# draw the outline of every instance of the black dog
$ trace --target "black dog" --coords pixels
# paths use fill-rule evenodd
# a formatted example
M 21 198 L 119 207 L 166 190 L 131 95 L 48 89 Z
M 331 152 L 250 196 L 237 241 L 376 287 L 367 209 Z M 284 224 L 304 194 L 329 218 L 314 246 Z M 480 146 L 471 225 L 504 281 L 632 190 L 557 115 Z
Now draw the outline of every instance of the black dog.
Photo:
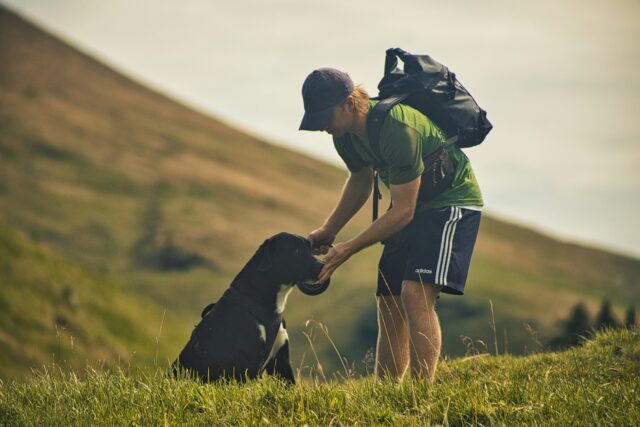
M 174 364 L 174 374 L 181 369 L 196 375 L 203 381 L 213 381 L 219 378 L 233 378 L 239 381 L 256 378 L 262 371 L 278 376 L 291 383 L 295 381 L 289 358 L 288 335 L 285 328 L 283 313 L 288 295 L 298 282 L 315 282 L 323 264 L 313 256 L 309 242 L 302 237 L 286 233 L 280 233 L 266 240 L 233 281 L 217 303 L 211 304 L 204 309 L 200 323 L 195 327 L 190 339 Z

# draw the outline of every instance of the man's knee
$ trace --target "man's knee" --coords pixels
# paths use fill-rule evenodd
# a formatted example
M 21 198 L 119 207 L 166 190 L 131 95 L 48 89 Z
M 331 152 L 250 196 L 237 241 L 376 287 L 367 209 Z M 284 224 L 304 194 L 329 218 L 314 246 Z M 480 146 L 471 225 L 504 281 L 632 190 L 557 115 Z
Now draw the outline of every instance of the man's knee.
M 406 280 L 402 283 L 401 298 L 406 310 L 412 306 L 426 306 L 431 308 L 434 307 L 440 291 L 440 287 L 429 283 L 422 283 L 414 281 Z
M 405 315 L 405 311 L 399 296 L 380 296 L 378 299 L 378 318 L 379 334 L 387 339 L 394 341 L 400 339 L 401 341 L 407 332 L 407 321 Z
M 391 295 L 387 296 L 378 296 L 377 301 L 378 315 L 389 319 L 390 320 L 395 321 L 400 319 L 404 317 L 404 311 L 402 303 L 400 296 L 395 296 Z

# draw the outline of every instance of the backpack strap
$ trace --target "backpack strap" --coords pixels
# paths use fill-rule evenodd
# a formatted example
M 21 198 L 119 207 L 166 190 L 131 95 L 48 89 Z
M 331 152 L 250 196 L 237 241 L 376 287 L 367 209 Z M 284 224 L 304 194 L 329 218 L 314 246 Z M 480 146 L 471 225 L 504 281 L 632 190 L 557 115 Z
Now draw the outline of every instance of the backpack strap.
M 460 135 L 456 135 L 452 137 L 447 139 L 440 147 L 442 149 L 446 150 L 452 146 L 457 144 L 460 139 Z
M 408 97 L 408 94 L 396 95 L 381 100 L 372 108 L 367 117 L 367 136 L 374 155 L 380 164 L 384 163 L 380 150 L 380 143 L 379 139 L 382 126 L 386 117 L 391 109 L 396 105 Z M 373 210 L 372 221 L 376 220 L 378 216 L 378 202 L 382 197 L 379 189 L 378 168 L 374 166 Z
M 373 200 L 372 198 L 373 205 L 372 222 L 375 222 L 378 216 L 378 207 L 379 201 L 382 197 L 379 188 L 378 172 L 377 168 L 374 168 L 373 195 Z
M 380 149 L 380 135 L 382 126 L 386 117 L 392 108 L 406 99 L 410 94 L 398 94 L 381 100 L 372 108 L 367 117 L 367 136 L 374 155 L 380 164 L 384 164 Z M 378 202 L 382 197 L 379 188 L 379 179 L 378 168 L 374 167 L 373 204 L 372 222 L 376 220 L 378 216 Z M 430 156 L 436 156 L 442 150 L 446 150 L 458 142 L 460 136 L 456 135 L 447 139 L 443 145 Z
M 380 141 L 379 141 L 381 129 L 385 119 L 389 112 L 393 107 L 407 98 L 410 94 L 401 94 L 399 95 L 394 95 L 381 100 L 372 108 L 367 117 L 367 135 L 369 142 L 374 154 L 379 162 L 384 163 L 380 151 Z

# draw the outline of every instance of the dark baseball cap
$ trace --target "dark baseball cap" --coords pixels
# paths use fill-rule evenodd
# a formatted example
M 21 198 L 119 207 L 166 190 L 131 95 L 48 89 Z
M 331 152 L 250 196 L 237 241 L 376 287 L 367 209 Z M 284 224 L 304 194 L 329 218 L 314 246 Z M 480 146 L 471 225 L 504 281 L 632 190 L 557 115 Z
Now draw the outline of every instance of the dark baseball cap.
M 324 129 L 330 121 L 333 107 L 345 100 L 354 88 L 353 82 L 347 74 L 334 68 L 324 67 L 315 70 L 307 76 L 302 88 L 302 93 L 304 105 L 305 113 L 299 128 L 299 130 L 319 131 Z

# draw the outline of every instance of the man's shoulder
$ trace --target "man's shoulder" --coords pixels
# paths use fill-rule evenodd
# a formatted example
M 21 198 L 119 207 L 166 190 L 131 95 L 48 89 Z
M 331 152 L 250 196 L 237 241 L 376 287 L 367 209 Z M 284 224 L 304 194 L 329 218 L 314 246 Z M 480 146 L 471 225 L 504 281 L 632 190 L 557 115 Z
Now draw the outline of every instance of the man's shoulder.
M 407 126 L 419 131 L 423 129 L 432 127 L 434 124 L 426 115 L 412 106 L 400 103 L 394 106 L 390 111 L 388 117 L 391 124 Z
M 405 104 L 396 104 L 390 111 L 382 127 L 382 131 L 392 137 L 396 132 L 406 132 L 407 128 L 413 131 L 419 135 L 424 139 L 430 140 L 434 139 L 434 142 L 442 142 L 446 139 L 444 134 L 440 128 L 428 117 L 425 114 L 413 107 Z
M 383 123 L 380 133 L 380 141 L 381 147 L 388 146 L 390 148 L 398 144 L 394 141 L 409 139 L 416 142 L 420 141 L 425 132 L 430 125 L 426 118 L 422 113 L 410 106 L 402 104 L 397 104 L 390 110 Z

